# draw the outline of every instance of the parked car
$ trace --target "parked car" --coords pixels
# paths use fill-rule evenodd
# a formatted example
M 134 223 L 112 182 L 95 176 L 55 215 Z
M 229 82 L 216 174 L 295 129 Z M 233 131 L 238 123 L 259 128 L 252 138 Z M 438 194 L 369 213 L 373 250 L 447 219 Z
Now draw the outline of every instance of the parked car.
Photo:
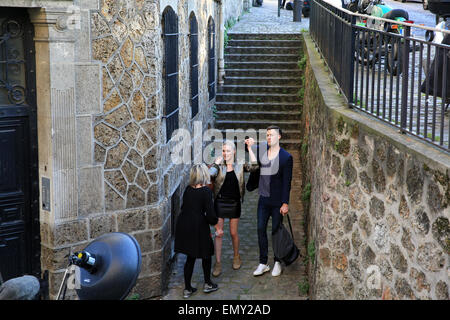
M 309 17 L 310 11 L 310 0 L 304 0 L 303 3 L 302 9 L 302 13 L 304 17 Z M 293 1 L 289 1 L 291 2 L 286 3 L 286 10 L 292 10 L 294 9 L 294 5 Z

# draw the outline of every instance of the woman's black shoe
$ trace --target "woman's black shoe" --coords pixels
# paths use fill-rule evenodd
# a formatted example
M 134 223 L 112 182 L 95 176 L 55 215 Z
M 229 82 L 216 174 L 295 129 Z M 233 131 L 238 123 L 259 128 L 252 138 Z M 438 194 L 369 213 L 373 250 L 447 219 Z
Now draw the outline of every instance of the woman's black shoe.
M 190 288 L 192 289 L 184 289 L 183 293 L 183 297 L 186 299 L 190 297 L 192 295 L 197 291 L 197 289 L 193 287 Z
M 212 282 L 210 283 L 205 283 L 203 288 L 203 292 L 205 293 L 209 293 L 215 291 L 219 290 L 218 289 L 218 285 Z

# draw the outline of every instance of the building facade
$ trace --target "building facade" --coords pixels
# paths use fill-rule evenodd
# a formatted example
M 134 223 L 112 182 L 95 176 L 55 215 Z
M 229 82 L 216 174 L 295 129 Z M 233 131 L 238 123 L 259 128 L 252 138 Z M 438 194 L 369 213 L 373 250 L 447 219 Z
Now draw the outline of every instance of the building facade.
M 170 156 L 176 142 L 170 135 L 178 128 L 189 130 L 192 141 L 202 141 L 202 131 L 214 126 L 213 109 L 216 91 L 223 73 L 223 27 L 225 17 L 239 16 L 248 4 L 246 0 L 42 0 L 0 0 L 0 135 L 2 155 L 0 165 L 0 268 L 4 280 L 24 274 L 40 276 L 48 271 L 49 297 L 55 299 L 68 262 L 69 254 L 84 247 L 100 235 L 111 232 L 125 232 L 133 235 L 139 242 L 143 258 L 141 272 L 133 292 L 143 298 L 161 295 L 167 282 L 173 250 L 174 221 L 180 209 L 182 193 L 187 184 L 189 164 L 174 164 Z M 77 298 L 72 290 L 67 297 Z

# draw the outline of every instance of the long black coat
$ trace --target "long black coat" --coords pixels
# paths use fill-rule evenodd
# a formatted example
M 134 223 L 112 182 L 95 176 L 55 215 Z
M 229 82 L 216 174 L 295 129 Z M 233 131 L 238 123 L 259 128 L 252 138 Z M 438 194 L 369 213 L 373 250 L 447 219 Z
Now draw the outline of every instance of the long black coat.
M 176 223 L 175 240 L 175 252 L 179 252 L 195 258 L 205 258 L 214 254 L 214 246 L 211 235 L 210 226 L 217 224 L 218 220 L 214 210 L 213 199 L 213 192 L 207 187 L 195 188 L 188 186 L 184 192 L 183 197 L 183 201 L 180 214 Z

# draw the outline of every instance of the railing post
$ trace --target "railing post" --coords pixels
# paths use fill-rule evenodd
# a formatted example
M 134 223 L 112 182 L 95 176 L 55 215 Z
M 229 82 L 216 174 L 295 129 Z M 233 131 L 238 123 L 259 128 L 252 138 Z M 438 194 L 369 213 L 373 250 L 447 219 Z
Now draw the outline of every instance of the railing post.
M 349 86 L 347 94 L 348 103 L 349 107 L 352 107 L 354 102 L 353 93 L 354 95 L 354 74 L 355 64 L 356 62 L 354 58 L 355 56 L 355 39 L 356 39 L 354 30 L 354 26 L 356 23 L 356 16 L 352 15 L 351 14 L 350 35 L 351 38 L 350 43 L 350 55 L 351 53 L 350 60 L 351 60 L 349 74 Z
M 407 25 L 404 29 L 403 40 L 403 49 L 401 61 L 402 61 L 402 79 L 401 108 L 400 131 L 402 133 L 406 133 L 407 111 L 408 84 L 409 80 L 409 53 L 410 49 L 409 40 L 411 27 Z

